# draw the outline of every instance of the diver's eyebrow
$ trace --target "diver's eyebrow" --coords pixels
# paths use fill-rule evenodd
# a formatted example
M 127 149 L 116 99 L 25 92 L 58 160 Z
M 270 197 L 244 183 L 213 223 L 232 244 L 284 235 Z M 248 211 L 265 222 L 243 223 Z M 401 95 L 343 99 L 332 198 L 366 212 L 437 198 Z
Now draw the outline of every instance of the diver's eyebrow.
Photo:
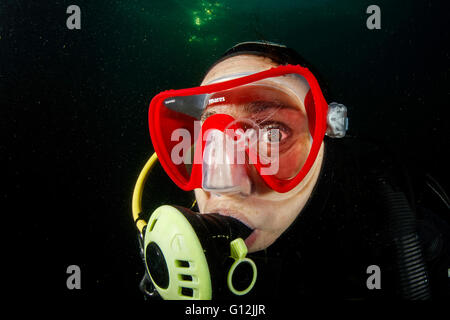
M 200 121 L 203 122 L 209 117 L 217 113 L 216 111 L 212 110 L 203 110 L 205 111 L 201 114 Z
M 299 107 L 294 105 L 286 104 L 276 101 L 257 100 L 259 101 L 254 101 L 246 103 L 241 106 L 237 106 L 238 108 L 242 108 L 243 111 L 248 114 L 255 114 L 272 109 L 280 110 L 285 109 L 289 109 L 299 111 Z M 218 113 L 214 110 L 214 106 L 203 111 L 200 119 L 203 123 L 208 117 Z
M 284 109 L 290 109 L 298 111 L 300 109 L 299 108 L 293 105 L 281 103 L 277 101 L 270 101 L 263 100 L 259 101 L 255 101 L 248 103 L 246 103 L 243 107 L 243 108 L 245 112 L 250 114 L 258 113 L 264 111 L 268 109 L 275 109 L 279 110 Z

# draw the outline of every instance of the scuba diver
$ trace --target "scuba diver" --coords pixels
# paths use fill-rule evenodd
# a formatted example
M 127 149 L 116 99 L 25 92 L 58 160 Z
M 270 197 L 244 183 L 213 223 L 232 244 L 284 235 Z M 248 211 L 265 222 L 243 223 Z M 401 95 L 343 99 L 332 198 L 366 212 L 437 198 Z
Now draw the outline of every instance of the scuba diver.
M 294 50 L 283 45 L 266 42 L 243 42 L 233 47 L 211 66 L 198 87 L 165 91 L 152 98 L 149 110 L 149 129 L 155 152 L 141 172 L 133 194 L 133 215 L 140 237 L 141 255 L 145 265 L 145 275 L 140 286 L 146 297 L 169 299 L 284 299 L 307 297 L 349 299 L 437 299 L 450 297 L 449 281 L 450 255 L 449 200 L 444 190 L 432 176 L 423 177 L 424 188 L 415 194 L 409 179 L 389 151 L 374 143 L 361 141 L 345 135 L 348 127 L 347 109 L 343 104 L 326 101 L 325 84 L 314 69 Z M 163 205 L 150 214 L 142 210 L 141 201 L 145 180 L 157 161 L 178 187 L 195 193 L 196 202 L 192 210 L 175 205 Z

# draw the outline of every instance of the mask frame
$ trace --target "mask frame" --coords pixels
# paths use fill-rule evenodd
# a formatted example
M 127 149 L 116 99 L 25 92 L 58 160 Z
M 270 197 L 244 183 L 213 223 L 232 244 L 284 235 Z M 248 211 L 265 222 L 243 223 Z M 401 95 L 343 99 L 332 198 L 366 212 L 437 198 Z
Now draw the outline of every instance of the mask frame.
M 171 161 L 169 152 L 166 151 L 164 138 L 161 133 L 161 128 L 164 118 L 163 111 L 165 107 L 164 102 L 168 99 L 178 96 L 186 96 L 207 95 L 216 92 L 230 89 L 268 78 L 282 76 L 288 74 L 297 74 L 304 77 L 311 89 L 305 97 L 305 106 L 307 113 L 310 126 L 310 131 L 313 141 L 309 154 L 303 166 L 296 176 L 290 179 L 279 179 L 269 176 L 262 177 L 266 184 L 273 190 L 279 193 L 284 193 L 289 191 L 296 187 L 305 177 L 312 167 L 314 163 L 328 128 L 327 118 L 329 109 L 320 87 L 314 75 L 306 68 L 296 65 L 283 65 L 260 72 L 246 76 L 222 82 L 196 87 L 185 89 L 164 91 L 155 96 L 150 103 L 148 116 L 150 136 L 156 153 L 165 171 L 176 185 L 185 191 L 189 191 L 202 186 L 201 174 L 191 175 L 189 179 L 180 174 L 175 164 Z M 201 164 L 193 164 L 193 171 L 201 172 Z M 335 137 L 341 137 L 344 135 L 340 134 Z M 346 112 L 341 114 L 346 116 Z

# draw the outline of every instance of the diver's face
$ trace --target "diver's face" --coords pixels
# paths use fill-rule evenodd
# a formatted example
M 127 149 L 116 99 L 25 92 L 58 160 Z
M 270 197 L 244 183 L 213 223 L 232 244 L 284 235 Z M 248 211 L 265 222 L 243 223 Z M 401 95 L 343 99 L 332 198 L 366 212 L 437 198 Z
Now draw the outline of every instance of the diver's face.
M 311 193 L 319 174 L 323 156 L 323 144 L 311 170 L 304 182 L 289 192 L 281 194 L 274 191 L 267 186 L 253 167 L 249 165 L 247 169 L 247 173 L 252 185 L 250 194 L 244 196 L 240 194 L 214 194 L 202 189 L 195 189 L 196 198 L 201 213 L 217 213 L 234 217 L 251 227 L 255 231 L 245 240 L 250 252 L 255 252 L 266 248 L 276 240 L 288 227 L 295 219 L 304 206 Z M 282 179 L 287 179 L 296 175 L 305 161 L 311 144 L 307 118 L 303 104 L 298 102 L 295 95 L 290 95 L 288 90 L 283 91 L 282 84 L 267 83 L 268 87 L 257 88 L 253 91 L 246 89 L 246 95 L 254 95 L 255 101 L 265 101 L 264 107 L 252 108 L 242 108 L 235 104 L 212 106 L 207 108 L 202 117 L 202 121 L 214 114 L 227 114 L 244 123 L 250 123 L 257 124 L 260 129 L 278 129 L 278 134 L 275 141 L 278 145 L 277 170 L 275 177 Z M 267 58 L 250 55 L 239 55 L 227 59 L 214 66 L 203 80 L 202 85 L 223 77 L 230 76 L 234 74 L 259 72 L 279 65 Z M 288 79 L 286 83 L 291 88 L 295 88 L 296 93 L 304 96 L 307 90 L 296 78 Z M 270 137 L 264 141 L 264 145 L 272 143 Z M 239 97 L 239 89 L 233 93 Z

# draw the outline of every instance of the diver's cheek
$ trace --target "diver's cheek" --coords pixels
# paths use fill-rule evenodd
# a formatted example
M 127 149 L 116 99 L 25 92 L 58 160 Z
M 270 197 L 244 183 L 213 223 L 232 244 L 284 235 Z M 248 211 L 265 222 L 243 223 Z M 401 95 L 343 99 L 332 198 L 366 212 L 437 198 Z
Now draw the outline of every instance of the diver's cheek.
M 308 150 L 299 144 L 292 147 L 289 151 L 284 153 L 280 155 L 279 162 L 279 170 L 276 176 L 279 179 L 289 179 L 294 177 L 298 173 L 305 162 L 308 155 Z
M 253 165 L 249 165 L 248 167 L 247 165 L 247 173 L 252 185 L 252 191 L 253 195 L 259 196 L 267 194 L 270 194 L 274 192 L 271 188 L 269 188 L 259 174 L 256 169 Z M 251 200 L 247 202 L 247 205 L 250 205 L 250 202 L 254 199 L 248 199 Z
M 194 190 L 196 200 L 199 210 L 200 213 L 204 213 L 204 209 L 208 200 L 208 196 L 206 192 L 199 188 Z
M 266 231 L 257 229 L 252 233 L 246 241 L 246 244 L 250 253 L 255 252 L 266 249 L 268 247 L 277 239 L 279 235 Z

